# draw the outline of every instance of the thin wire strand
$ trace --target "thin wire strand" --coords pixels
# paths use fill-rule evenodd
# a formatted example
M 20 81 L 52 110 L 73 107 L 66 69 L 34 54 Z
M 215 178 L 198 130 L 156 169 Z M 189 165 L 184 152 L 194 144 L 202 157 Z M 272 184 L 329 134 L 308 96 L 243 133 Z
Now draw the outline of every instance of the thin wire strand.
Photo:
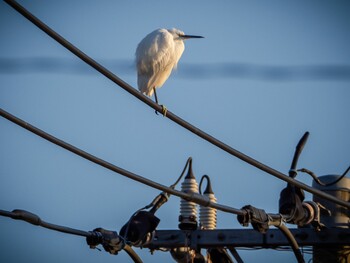
M 88 56 L 44 23 L 15 1 L 13 0 L 3 0 L 8 4 L 43 31 L 59 43 L 92 67 L 132 95 L 157 111 L 162 113 L 163 107 L 144 95 L 122 80 L 110 71 Z M 268 166 L 263 164 L 252 158 L 242 153 L 208 134 L 191 124 L 187 122 L 168 110 L 166 115 L 169 119 L 207 141 L 230 154 L 253 166 L 282 180 L 292 184 L 306 191 L 323 198 L 350 209 L 350 204 L 344 201 L 311 187 L 292 178 Z
M 210 182 L 210 180 L 208 175 L 203 175 L 201 178 L 201 179 L 199 183 L 199 188 L 198 186 L 199 190 L 199 194 L 203 194 L 202 193 L 201 189 L 203 181 L 205 178 L 207 181 L 207 186 Z
M 337 183 L 343 179 L 349 171 L 350 169 L 350 165 L 341 176 L 340 176 L 335 180 L 331 182 L 327 183 L 322 182 L 315 173 L 310 170 L 309 170 L 305 168 L 298 169 L 297 171 L 309 174 L 317 184 L 321 185 L 326 187 L 331 186 Z
M 192 159 L 193 158 L 189 157 L 184 167 L 182 172 L 174 184 L 173 183 L 170 187 L 174 189 L 179 182 L 182 178 L 184 175 L 187 168 L 189 164 L 192 160 Z

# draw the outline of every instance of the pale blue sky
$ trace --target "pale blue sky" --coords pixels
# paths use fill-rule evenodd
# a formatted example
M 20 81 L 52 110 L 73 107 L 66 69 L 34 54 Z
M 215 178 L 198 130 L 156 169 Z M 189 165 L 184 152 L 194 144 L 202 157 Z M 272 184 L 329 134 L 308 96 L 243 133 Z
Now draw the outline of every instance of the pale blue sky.
M 349 165 L 350 148 L 349 121 L 350 78 L 314 75 L 292 78 L 276 78 L 269 67 L 296 70 L 300 67 L 337 66 L 350 68 L 349 4 L 345 1 L 122 1 L 19 1 L 35 15 L 87 54 L 108 67 L 123 80 L 136 87 L 136 74 L 132 63 L 137 44 L 147 34 L 157 28 L 179 28 L 188 34 L 203 35 L 204 39 L 188 40 L 177 70 L 158 92 L 159 98 L 171 111 L 238 150 L 287 174 L 296 144 L 305 131 L 310 131 L 309 140 L 300 159 L 299 168 L 305 167 L 320 175 L 342 173 Z M 0 107 L 9 112 L 66 141 L 116 165 L 166 185 L 173 183 L 180 173 L 188 157 L 192 155 L 194 172 L 198 180 L 204 174 L 211 176 L 214 191 L 219 202 L 237 208 L 250 204 L 270 212 L 278 212 L 278 197 L 285 183 L 229 155 L 162 117 L 85 64 L 38 29 L 5 3 L 0 2 L 0 59 L 26 59 L 30 63 L 12 72 L 0 67 Z M 28 132 L 0 117 L 0 209 L 9 210 L 20 208 L 37 213 L 46 221 L 86 230 L 102 227 L 119 231 L 134 211 L 150 202 L 159 192 L 88 162 Z M 35 227 L 26 223 L 0 217 L 0 262 L 131 262 L 125 253 L 114 256 L 88 248 L 83 238 L 63 234 Z M 238 251 L 247 263 L 257 259 L 261 262 L 295 262 L 292 252 L 256 251 Z M 159 229 L 177 229 L 179 210 L 179 198 L 173 197 L 156 214 L 161 220 Z M 251 74 L 197 74 L 185 70 L 205 67 L 214 68 L 225 64 L 248 70 Z M 145 262 L 171 262 L 170 254 L 157 251 L 153 256 L 145 249 L 137 251 Z M 218 213 L 218 228 L 240 228 L 235 216 Z M 41 67 L 30 67 L 32 59 L 48 59 L 49 63 Z M 311 178 L 300 174 L 298 179 L 311 186 Z

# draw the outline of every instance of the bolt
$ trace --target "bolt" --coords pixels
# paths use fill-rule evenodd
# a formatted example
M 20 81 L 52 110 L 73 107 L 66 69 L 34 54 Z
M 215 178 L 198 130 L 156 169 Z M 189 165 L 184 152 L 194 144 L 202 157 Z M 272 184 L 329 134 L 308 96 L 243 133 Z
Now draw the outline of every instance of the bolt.
M 219 232 L 217 237 L 219 241 L 221 241 L 225 240 L 226 237 L 224 233 L 220 232 L 220 234 Z

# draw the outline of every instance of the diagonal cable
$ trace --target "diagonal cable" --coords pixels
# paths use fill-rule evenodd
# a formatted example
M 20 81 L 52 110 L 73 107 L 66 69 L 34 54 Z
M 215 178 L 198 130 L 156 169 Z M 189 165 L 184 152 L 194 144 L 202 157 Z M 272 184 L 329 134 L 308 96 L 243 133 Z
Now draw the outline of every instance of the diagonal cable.
M 14 116 L 0 108 L 0 116 L 1 116 L 16 124 L 37 135 L 69 151 L 103 167 L 107 169 L 122 175 L 128 178 L 154 188 L 168 193 L 196 203 L 200 205 L 215 208 L 221 211 L 239 215 L 245 214 L 244 211 L 227 206 L 214 203 L 204 197 L 200 195 L 195 195 L 175 190 L 175 189 L 163 185 L 146 178 L 114 165 L 89 153 L 86 152 L 66 142 L 55 137 L 32 125 Z
M 341 205 L 350 209 L 350 205 L 349 203 L 322 192 L 296 180 L 246 155 L 224 143 L 177 116 L 175 114 L 168 110 L 166 114 L 166 117 L 188 130 L 219 148 L 253 166 L 282 180 L 313 194 L 324 198 L 337 204 Z M 15 1 L 13 0 L 3 0 L 8 4 L 43 31 L 59 43 L 92 67 L 112 81 L 131 94 L 157 111 L 162 113 L 163 109 L 162 106 L 157 104 L 149 98 L 142 94 L 127 83 L 122 80 L 110 71 L 84 53 L 44 23 Z

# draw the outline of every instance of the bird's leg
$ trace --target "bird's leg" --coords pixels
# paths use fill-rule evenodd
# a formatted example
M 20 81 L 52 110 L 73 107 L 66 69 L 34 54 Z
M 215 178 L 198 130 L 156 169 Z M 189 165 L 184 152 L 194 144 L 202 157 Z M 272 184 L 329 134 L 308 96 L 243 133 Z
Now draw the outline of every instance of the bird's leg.
M 165 118 L 167 112 L 167 108 L 163 105 L 159 105 L 162 107 L 162 113 Z M 154 90 L 155 101 L 159 106 L 157 94 L 156 92 L 156 89 L 154 86 L 153 90 Z M 156 109 L 155 113 L 158 115 L 158 111 Z
M 158 99 L 156 91 L 156 89 L 154 86 L 153 88 L 155 99 L 155 101 L 158 105 Z M 155 111 L 155 112 L 158 116 L 158 111 L 156 110 Z
M 155 86 L 153 89 L 155 98 L 155 101 L 158 105 L 158 99 L 156 91 L 156 90 Z

